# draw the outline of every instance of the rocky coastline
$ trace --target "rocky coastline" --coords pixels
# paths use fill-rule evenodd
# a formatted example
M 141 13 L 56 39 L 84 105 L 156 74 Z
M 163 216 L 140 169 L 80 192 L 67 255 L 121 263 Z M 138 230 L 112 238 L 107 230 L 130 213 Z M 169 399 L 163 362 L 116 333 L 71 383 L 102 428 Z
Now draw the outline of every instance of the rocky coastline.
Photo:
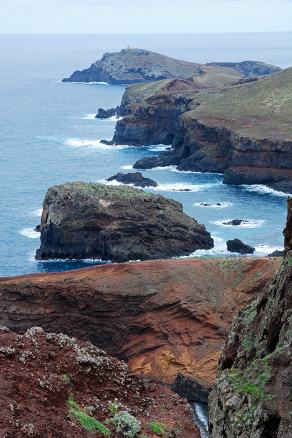
M 127 88 L 122 100 L 121 107 L 125 116 L 117 124 L 112 144 L 145 145 L 159 144 L 172 145 L 171 149 L 155 157 L 147 157 L 135 163 L 134 168 L 145 169 L 160 166 L 176 165 L 179 170 L 223 173 L 225 184 L 265 184 L 280 191 L 292 193 L 292 138 L 289 129 L 292 74 L 292 68 L 281 72 L 248 84 L 235 84 L 230 82 L 220 87 L 218 76 L 207 72 L 203 82 L 201 78 L 195 78 L 191 81 L 172 80 L 162 81 L 147 85 L 134 85 Z M 263 107 L 256 104 L 257 98 L 267 103 Z

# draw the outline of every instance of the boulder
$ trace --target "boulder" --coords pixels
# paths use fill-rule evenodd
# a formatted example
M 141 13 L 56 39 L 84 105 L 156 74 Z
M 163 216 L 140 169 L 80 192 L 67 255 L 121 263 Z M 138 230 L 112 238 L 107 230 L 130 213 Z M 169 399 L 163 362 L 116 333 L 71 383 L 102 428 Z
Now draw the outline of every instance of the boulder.
M 243 254 L 252 254 L 255 252 L 255 248 L 245 244 L 240 240 L 238 239 L 234 239 L 232 240 L 228 240 L 227 243 L 227 250 L 230 252 L 238 253 Z
M 268 255 L 268 257 L 283 257 L 284 255 L 284 251 L 278 250 L 275 251 Z
M 124 184 L 131 184 L 137 187 L 156 187 L 159 185 L 155 181 L 149 178 L 145 178 L 140 172 L 134 172 L 130 173 L 126 173 L 128 174 L 120 173 L 119 173 L 107 179 L 107 181 L 116 181 L 120 182 Z
M 209 249 L 213 247 L 213 240 L 205 228 L 183 212 L 182 205 L 176 201 L 131 187 L 121 186 L 111 186 L 92 183 L 74 182 L 50 187 L 45 197 L 40 229 L 41 235 L 41 246 L 36 255 L 38 260 L 57 259 L 86 259 L 91 258 L 115 261 L 139 260 L 165 258 L 190 254 L 198 249 Z

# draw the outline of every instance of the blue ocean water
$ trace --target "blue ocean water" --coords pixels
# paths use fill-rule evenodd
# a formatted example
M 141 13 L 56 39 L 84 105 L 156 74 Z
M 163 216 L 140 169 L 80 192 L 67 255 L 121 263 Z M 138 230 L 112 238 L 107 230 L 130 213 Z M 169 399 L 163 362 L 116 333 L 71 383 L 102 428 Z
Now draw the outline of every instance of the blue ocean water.
M 111 138 L 114 130 L 115 121 L 101 121 L 92 118 L 99 107 L 110 107 L 118 105 L 124 90 L 124 86 L 94 85 L 61 83 L 60 80 L 78 68 L 84 68 L 107 51 L 119 50 L 128 46 L 146 48 L 183 59 L 199 62 L 218 61 L 235 61 L 254 59 L 272 63 L 285 67 L 292 65 L 292 33 L 278 34 L 122 35 L 0 35 L 0 188 L 0 276 L 26 273 L 70 269 L 89 263 L 63 261 L 51 262 L 36 262 L 33 257 L 39 245 L 39 237 L 33 230 L 40 220 L 39 214 L 46 191 L 50 185 L 73 180 L 100 181 L 124 168 L 129 168 L 139 158 L 157 153 L 157 148 L 105 147 L 98 143 L 100 139 Z M 236 187 L 223 185 L 221 175 L 178 172 L 173 168 L 144 171 L 145 175 L 159 181 L 158 191 L 183 203 L 185 211 L 205 225 L 215 238 L 216 247 L 208 253 L 198 252 L 202 255 L 226 254 L 225 240 L 236 237 L 257 247 L 257 254 L 265 254 L 282 247 L 282 235 L 286 214 L 286 196 L 258 187 Z M 241 227 L 228 227 L 221 224 L 226 220 L 235 218 L 250 219 L 249 225 Z M 221 202 L 224 208 L 198 206 L 201 202 L 213 203 Z M 190 188 L 192 192 L 175 192 L 180 188 Z

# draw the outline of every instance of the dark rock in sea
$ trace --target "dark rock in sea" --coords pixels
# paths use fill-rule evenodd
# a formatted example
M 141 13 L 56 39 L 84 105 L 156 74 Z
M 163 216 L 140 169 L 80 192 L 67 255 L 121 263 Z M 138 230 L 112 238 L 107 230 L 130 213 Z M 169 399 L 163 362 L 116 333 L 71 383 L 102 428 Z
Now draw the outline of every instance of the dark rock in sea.
M 39 232 L 40 232 L 40 225 L 37 225 L 34 230 L 34 231 Z
M 269 257 L 283 257 L 284 255 L 284 251 L 277 250 L 272 253 L 267 256 Z
M 98 112 L 95 117 L 95 118 L 102 119 L 107 119 L 109 118 L 117 115 L 117 108 L 113 108 L 107 109 L 100 108 L 99 107 Z
M 235 219 L 234 220 L 226 221 L 228 222 L 223 222 L 223 225 L 226 225 L 239 226 L 243 224 L 248 224 L 248 221 L 247 220 Z
M 268 184 L 268 186 L 277 191 L 284 192 L 282 193 L 292 194 L 292 181 L 280 181 L 272 184 Z
M 143 82 L 148 82 L 171 78 L 176 78 L 187 79 L 196 75 L 200 75 L 204 74 L 201 68 L 200 64 L 193 63 L 176 59 L 146 50 L 133 48 L 134 49 L 125 49 L 115 53 L 105 53 L 101 59 L 92 64 L 89 68 L 82 71 L 76 71 L 68 78 L 63 79 L 63 82 L 106 82 L 112 84 L 129 84 Z
M 123 174 L 125 173 L 119 173 L 107 179 L 107 181 L 116 181 L 120 182 L 124 184 L 132 184 L 137 187 L 156 187 L 159 185 L 155 181 L 149 178 L 145 178 L 140 172 L 136 172 L 132 173 Z
M 178 373 L 176 377 L 175 381 L 173 385 L 173 390 L 182 397 L 190 401 L 195 402 L 208 403 L 208 397 L 212 388 L 208 388 L 197 381 L 189 377 L 185 377 L 182 373 Z
M 244 75 L 245 77 L 250 78 L 257 76 L 269 75 L 277 73 L 282 70 L 278 66 L 267 64 L 262 62 L 254 61 L 244 61 L 240 62 L 214 62 L 206 64 L 209 66 L 217 66 L 229 68 L 237 71 Z
M 145 157 L 147 158 L 143 158 L 134 163 L 133 168 L 136 169 L 150 169 L 152 168 L 161 166 L 164 167 L 168 165 L 163 158 L 164 157 Z
M 36 255 L 38 260 L 57 259 L 85 259 L 92 258 L 115 261 L 139 260 L 165 258 L 176 256 L 188 255 L 198 249 L 209 249 L 213 247 L 213 240 L 203 225 L 199 224 L 183 212 L 182 205 L 178 202 L 131 187 L 121 186 L 117 187 L 91 183 L 75 182 L 50 187 L 44 200 L 41 227 L 41 246 Z
M 255 248 L 243 243 L 241 240 L 237 239 L 232 239 L 234 240 L 229 240 L 225 243 L 227 243 L 227 249 L 230 253 L 231 252 L 242 254 L 252 254 L 255 252 Z
M 291 397 L 292 381 L 292 365 L 291 361 L 292 341 L 292 198 L 288 202 L 288 218 L 285 233 L 285 256 L 277 276 L 266 287 L 256 300 L 240 311 L 232 326 L 221 356 L 216 382 L 209 397 L 209 428 L 211 438 L 244 438 L 249 437 L 266 438 L 270 437 L 285 438 L 292 436 L 292 401 Z

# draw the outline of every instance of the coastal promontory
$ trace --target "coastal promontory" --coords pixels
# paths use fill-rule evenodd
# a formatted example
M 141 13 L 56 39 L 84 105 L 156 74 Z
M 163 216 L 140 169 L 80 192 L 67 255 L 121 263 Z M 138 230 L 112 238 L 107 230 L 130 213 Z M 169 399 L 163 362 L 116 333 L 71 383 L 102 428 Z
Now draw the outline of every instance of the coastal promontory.
M 209 249 L 213 247 L 213 240 L 203 225 L 198 224 L 196 220 L 186 215 L 183 211 L 182 205 L 176 201 L 131 187 L 123 186 L 112 186 L 95 183 L 74 182 L 50 187 L 45 197 L 41 222 L 39 229 L 41 234 L 41 246 L 36 255 L 37 259 L 82 259 L 91 258 L 123 262 L 129 260 L 139 260 L 165 258 L 188 255 L 199 249 Z

